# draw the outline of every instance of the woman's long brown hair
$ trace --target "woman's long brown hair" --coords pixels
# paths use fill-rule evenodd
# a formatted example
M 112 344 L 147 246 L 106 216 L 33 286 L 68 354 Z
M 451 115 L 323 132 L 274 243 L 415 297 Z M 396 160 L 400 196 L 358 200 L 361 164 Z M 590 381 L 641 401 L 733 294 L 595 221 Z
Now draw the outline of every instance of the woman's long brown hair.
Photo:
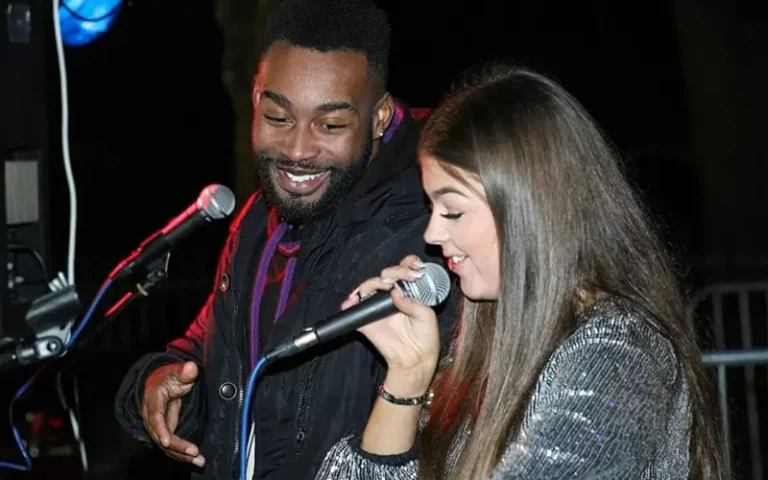
M 421 440 L 421 479 L 442 480 L 453 438 L 463 422 L 470 421 L 471 432 L 457 465 L 456 478 L 471 480 L 487 478 L 500 459 L 508 439 L 518 431 L 530 394 L 549 355 L 576 328 L 574 295 L 582 289 L 604 292 L 631 300 L 657 320 L 661 333 L 673 344 L 689 392 L 692 415 L 690 455 L 691 479 L 720 479 L 721 463 L 708 383 L 701 365 L 699 348 L 670 259 L 642 205 L 625 178 L 616 156 L 589 113 L 556 82 L 523 68 L 490 65 L 457 88 L 432 115 L 423 132 L 419 151 L 438 159 L 444 169 L 461 181 L 464 172 L 474 176 L 482 183 L 496 224 L 501 261 L 500 297 L 498 302 L 464 301 L 463 319 L 453 347 L 451 365 L 438 375 L 435 402 Z

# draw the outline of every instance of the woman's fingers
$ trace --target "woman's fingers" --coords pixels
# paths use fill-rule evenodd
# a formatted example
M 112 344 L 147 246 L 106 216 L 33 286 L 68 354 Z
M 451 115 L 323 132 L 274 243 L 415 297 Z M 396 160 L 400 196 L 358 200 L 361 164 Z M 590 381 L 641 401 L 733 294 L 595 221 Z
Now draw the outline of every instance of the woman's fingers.
M 388 291 L 392 289 L 394 282 L 387 282 L 380 277 L 373 277 L 364 282 L 354 290 L 342 304 L 341 308 L 344 310 L 359 303 L 366 298 L 378 291 Z
M 367 280 L 357 287 L 341 305 L 341 309 L 345 310 L 359 303 L 369 296 L 379 291 L 390 291 L 398 281 L 415 281 L 423 276 L 424 263 L 415 255 L 409 255 L 402 260 L 399 265 L 386 268 L 381 272 L 379 277 L 374 277 Z

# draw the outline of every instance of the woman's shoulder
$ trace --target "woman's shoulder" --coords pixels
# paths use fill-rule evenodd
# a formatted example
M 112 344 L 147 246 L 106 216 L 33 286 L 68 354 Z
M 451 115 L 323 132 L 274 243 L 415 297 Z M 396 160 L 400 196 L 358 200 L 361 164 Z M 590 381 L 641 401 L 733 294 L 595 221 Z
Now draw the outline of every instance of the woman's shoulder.
M 648 313 L 630 300 L 613 296 L 607 296 L 596 301 L 578 313 L 578 327 L 563 341 L 550 358 L 550 367 L 558 367 L 551 364 L 589 365 L 593 367 L 603 363 L 609 363 L 619 369 L 622 365 L 636 367 L 639 362 L 673 382 L 677 380 L 677 358 L 673 345 L 664 335 L 658 327 L 658 322 Z
M 605 296 L 584 309 L 577 314 L 578 326 L 565 342 L 591 341 L 596 342 L 617 342 L 643 349 L 663 351 L 673 354 L 672 344 L 659 328 L 659 322 L 647 311 L 630 300 L 615 296 Z
M 677 419 L 676 415 L 687 416 L 684 381 L 677 364 L 672 345 L 658 329 L 651 315 L 625 300 L 608 297 L 599 300 L 579 313 L 580 326 L 556 348 L 544 366 L 527 406 L 520 431 L 510 441 L 494 479 L 523 478 L 560 478 L 576 476 L 608 478 L 644 477 L 645 468 L 656 461 L 656 445 L 661 441 L 675 441 L 678 437 L 667 438 L 669 424 L 681 425 L 679 432 L 687 431 L 687 421 Z

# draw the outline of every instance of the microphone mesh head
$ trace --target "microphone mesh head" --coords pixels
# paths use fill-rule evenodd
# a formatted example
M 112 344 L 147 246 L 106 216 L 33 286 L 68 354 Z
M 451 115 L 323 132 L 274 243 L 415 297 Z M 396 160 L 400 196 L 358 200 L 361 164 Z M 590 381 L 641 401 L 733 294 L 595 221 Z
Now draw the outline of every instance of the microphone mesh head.
M 201 192 L 197 201 L 199 209 L 207 216 L 209 220 L 220 219 L 227 217 L 233 212 L 236 204 L 235 196 L 230 189 L 222 185 L 217 184 L 213 184 L 204 188 Z
M 412 282 L 405 281 L 400 283 L 406 297 L 416 300 L 428 306 L 433 307 L 443 302 L 447 297 L 450 291 L 450 280 L 448 274 L 444 268 L 434 263 L 427 263 L 423 270 L 424 275 L 420 278 Z

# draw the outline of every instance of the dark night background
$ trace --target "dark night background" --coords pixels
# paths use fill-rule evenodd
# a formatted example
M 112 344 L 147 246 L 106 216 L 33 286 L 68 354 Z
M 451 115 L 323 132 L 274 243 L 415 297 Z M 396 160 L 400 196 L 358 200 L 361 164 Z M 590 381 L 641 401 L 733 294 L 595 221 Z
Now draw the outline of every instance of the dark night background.
M 765 1 L 654 0 L 638 3 L 600 1 L 564 2 L 457 0 L 382 1 L 394 26 L 389 89 L 412 106 L 429 107 L 436 105 L 452 78 L 471 64 L 499 58 L 512 58 L 557 78 L 588 107 L 625 157 L 631 175 L 657 214 L 692 292 L 716 282 L 766 280 L 766 201 L 764 149 L 768 40 Z M 79 202 L 77 277 L 81 297 L 88 300 L 115 264 L 147 236 L 188 205 L 207 183 L 222 183 L 237 189 L 240 202 L 254 180 L 243 156 L 243 98 L 231 92 L 247 89 L 256 64 L 252 53 L 238 58 L 238 43 L 257 37 L 264 13 L 277 1 L 228 2 L 230 17 L 221 16 L 222 5 L 206 0 L 183 2 L 137 0 L 122 11 L 113 28 L 89 46 L 66 49 L 71 123 L 71 151 Z M 177 469 L 120 432 L 112 416 L 112 398 L 126 368 L 142 353 L 156 349 L 183 331 L 205 299 L 228 224 L 220 221 L 179 246 L 171 256 L 170 279 L 163 289 L 123 314 L 86 348 L 61 362 L 66 392 L 71 391 L 72 373 L 77 373 L 83 430 L 93 478 L 124 478 L 114 472 L 121 469 L 127 477 Z M 65 269 L 68 207 L 58 136 L 59 106 L 54 51 L 49 49 L 48 89 L 52 263 L 57 271 Z M 41 378 L 33 392 L 18 403 L 17 425 L 24 425 L 23 412 L 42 411 L 53 418 L 64 418 L 64 427 L 48 427 L 48 444 L 67 447 L 69 431 L 54 391 L 54 373 Z M 747 438 L 744 369 L 734 369 L 730 377 L 734 454 L 741 478 L 754 478 Z M 76 457 L 50 455 L 36 460 L 42 478 L 80 478 Z M 767 345 L 765 289 L 762 297 L 748 298 L 758 308 L 751 324 L 755 347 Z M 2 379 L 2 407 L 29 371 L 23 369 Z M 17 459 L 8 428 L 0 426 L 0 461 Z M 744 328 L 730 322 L 725 345 L 733 349 L 744 345 Z M 766 367 L 757 367 L 757 404 L 766 405 Z M 227 21 L 239 8 L 252 12 L 252 23 Z M 768 412 L 763 408 L 760 419 L 764 431 Z M 705 316 L 700 322 L 706 333 L 711 330 Z

